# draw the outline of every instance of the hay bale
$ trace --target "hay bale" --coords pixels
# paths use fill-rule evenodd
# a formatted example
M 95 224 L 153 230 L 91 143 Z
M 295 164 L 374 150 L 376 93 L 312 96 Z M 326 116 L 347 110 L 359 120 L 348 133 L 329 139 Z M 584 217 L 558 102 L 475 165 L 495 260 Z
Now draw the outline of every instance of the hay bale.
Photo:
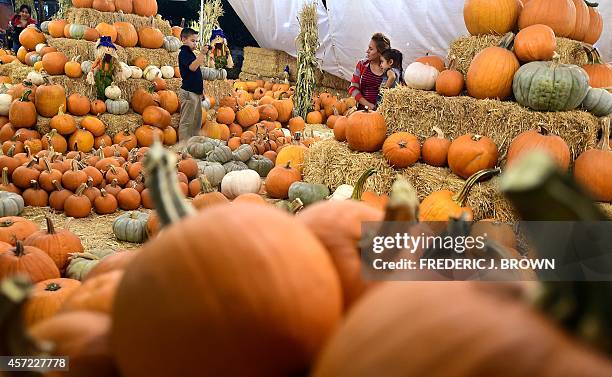
M 15 59 L 13 62 L 6 64 L 0 64 L 0 75 L 5 76 L 10 76 L 14 84 L 23 81 L 27 77 L 28 73 L 34 71 L 33 67 L 26 65 Z
M 78 40 L 66 38 L 54 38 L 47 36 L 47 42 L 49 46 L 54 47 L 59 51 L 63 53 L 70 58 L 80 56 L 80 61 L 89 60 L 94 61 L 96 58 L 95 54 L 96 50 L 96 42 L 94 42 L 83 40 Z M 117 49 L 117 56 L 121 62 L 127 62 L 127 54 L 125 49 L 120 46 L 116 45 Z
M 488 34 L 479 36 L 464 36 L 452 42 L 447 57 L 449 61 L 454 55 L 456 62 L 456 69 L 466 75 L 468 69 L 474 56 L 487 47 L 497 46 L 501 40 L 503 36 Z M 557 52 L 560 56 L 560 62 L 566 64 L 573 64 L 581 66 L 587 63 L 587 56 L 580 42 L 565 38 L 557 38 Z
M 568 144 L 573 160 L 585 150 L 595 146 L 597 142 L 597 136 L 600 126 L 598 118 L 584 111 L 554 112 L 538 112 L 527 109 L 514 102 L 493 100 L 478 100 L 467 96 L 455 97 L 442 97 L 435 93 L 402 87 L 384 91 L 383 101 L 378 111 L 383 115 L 387 122 L 388 132 L 408 131 L 423 140 L 432 134 L 432 126 L 438 126 L 450 137 L 454 138 L 469 133 L 475 133 L 492 137 L 500 151 L 500 161 L 504 161 L 509 143 L 521 132 L 536 128 L 539 124 L 543 124 L 551 133 L 561 136 Z
M 333 140 L 323 140 L 312 145 L 306 155 L 304 166 L 304 182 L 317 183 L 327 184 L 333 191 L 342 184 L 355 184 L 358 178 L 367 168 L 374 167 L 378 172 L 367 180 L 366 190 L 372 190 L 380 194 L 388 194 L 392 184 L 398 175 L 404 177 L 410 181 L 416 189 L 421 200 L 431 193 L 441 189 L 446 189 L 456 192 L 460 190 L 465 181 L 451 173 L 449 169 L 433 167 L 424 164 L 418 163 L 406 169 L 396 170 L 390 167 L 380 152 L 374 153 L 360 153 L 351 151 L 346 144 Z M 468 205 L 473 209 L 475 219 L 494 218 L 500 221 L 511 221 L 517 219 L 511 206 L 498 191 L 499 177 L 487 181 L 476 185 L 472 190 L 468 200 Z
M 218 103 L 220 99 L 226 96 L 231 94 L 233 90 L 231 81 L 226 80 L 217 80 L 213 81 L 205 81 L 205 95 L 209 97 L 214 97 Z M 181 82 L 179 79 L 178 85 L 176 91 L 180 88 Z
M 91 99 L 95 99 L 96 95 L 94 87 L 86 82 L 86 76 L 77 79 L 69 77 L 65 75 L 54 75 L 48 77 L 51 83 L 63 86 L 65 89 L 67 96 L 77 93 L 83 94 Z
M 125 52 L 127 56 L 125 62 L 133 66 L 132 62 L 138 57 L 142 57 L 146 58 L 149 62 L 151 64 L 159 67 L 164 66 L 171 66 L 173 67 L 178 66 L 178 56 L 179 52 L 169 52 L 163 48 L 159 49 L 151 49 L 136 47 L 131 48 L 125 48 Z
M 70 7 L 67 11 L 65 17 L 68 22 L 85 25 L 94 28 L 100 23 L 105 22 L 111 24 L 118 21 L 124 21 L 133 24 L 138 31 L 141 27 L 152 25 L 149 17 L 143 17 L 133 14 L 125 14 L 106 12 L 100 12 L 94 9 Z M 155 26 L 165 35 L 172 35 L 170 23 L 157 17 L 153 19 L 153 21 Z
M 344 90 L 345 92 L 349 89 L 350 82 L 339 77 L 326 72 L 324 72 L 321 78 L 321 81 L 317 83 L 322 87 L 326 87 L 333 88 L 339 90 Z
M 282 51 L 251 47 L 244 47 L 244 58 L 242 66 L 242 71 L 254 75 L 259 75 L 272 78 L 280 79 L 284 79 L 283 71 L 288 62 L 288 57 L 289 55 Z

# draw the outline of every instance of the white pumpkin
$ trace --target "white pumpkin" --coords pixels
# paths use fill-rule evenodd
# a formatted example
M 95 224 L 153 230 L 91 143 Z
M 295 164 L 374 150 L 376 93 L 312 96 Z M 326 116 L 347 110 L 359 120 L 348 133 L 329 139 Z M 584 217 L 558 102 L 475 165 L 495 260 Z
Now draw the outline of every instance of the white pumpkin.
M 329 199 L 330 200 L 335 200 L 339 201 L 351 199 L 354 188 L 353 186 L 347 184 L 343 184 L 338 187 L 334 192 Z
M 202 100 L 202 109 L 204 112 L 208 112 L 206 111 L 210 110 L 211 106 L 210 100 L 208 98 L 204 98 L 206 99 Z
M 47 47 L 47 44 L 45 43 L 40 43 L 36 45 L 35 49 L 36 53 L 41 54 L 43 48 Z
M 119 99 L 121 96 L 121 89 L 113 83 L 105 89 L 105 95 L 108 99 L 115 100 Z
M 203 79 L 203 80 L 208 81 L 212 81 L 217 80 L 220 78 L 218 70 L 213 68 L 203 67 L 201 68 Z
M 174 77 L 174 68 L 171 66 L 162 66 L 160 70 L 164 79 L 169 79 Z
M 48 28 L 49 26 L 50 21 L 45 21 L 41 23 L 41 31 L 45 34 L 49 34 Z
M 129 110 L 129 104 L 126 100 L 122 99 L 113 100 L 109 99 L 108 98 L 105 102 L 106 108 L 107 108 L 107 112 L 111 114 L 120 115 L 126 114 Z
M 9 109 L 13 99 L 11 95 L 4 93 L 0 95 L 0 115 L 3 116 L 7 116 L 9 113 Z
M 285 138 L 291 138 L 292 134 L 291 136 L 291 131 L 285 128 L 281 128 L 282 131 Z
M 253 170 L 247 169 L 249 170 L 231 171 L 225 175 L 221 183 L 221 191 L 228 199 L 233 199 L 242 194 L 249 193 L 258 193 L 261 187 L 261 179 L 259 173 Z
M 34 71 L 30 71 L 32 72 L 29 72 L 26 78 L 29 81 L 33 84 L 39 86 L 37 85 L 42 85 L 44 82 L 43 76 L 38 72 Z
M 130 78 L 132 74 L 132 71 L 129 65 L 123 62 L 120 62 L 121 70 L 121 76 L 122 80 L 126 80 Z
M 405 71 L 404 78 L 407 86 L 411 88 L 425 90 L 431 90 L 435 88 L 435 83 L 438 76 L 439 72 L 436 68 L 419 62 L 414 62 L 407 67 Z
M 141 79 L 143 76 L 143 72 L 141 68 L 136 66 L 130 66 L 131 70 L 131 78 L 134 79 Z
M 177 38 L 173 36 L 166 36 L 164 39 L 163 45 L 164 49 L 165 49 L 170 52 L 174 52 L 178 51 L 182 44 L 180 40 Z
M 12 88 L 13 84 L 6 83 L 2 83 L 1 85 L 0 83 L 0 93 L 2 94 L 6 93 Z
M 160 69 L 155 66 L 151 65 L 146 67 L 143 73 L 144 78 L 149 81 L 152 81 L 157 78 L 162 78 L 162 74 Z
M 90 72 L 93 65 L 93 62 L 89 60 L 86 60 L 81 63 L 81 69 L 84 75 L 86 75 Z

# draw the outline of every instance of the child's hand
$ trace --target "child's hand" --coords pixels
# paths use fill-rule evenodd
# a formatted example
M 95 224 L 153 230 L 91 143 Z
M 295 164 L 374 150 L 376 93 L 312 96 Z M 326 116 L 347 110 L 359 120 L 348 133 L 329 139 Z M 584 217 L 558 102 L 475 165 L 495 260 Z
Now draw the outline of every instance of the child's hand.
M 207 54 L 209 50 L 209 46 L 207 45 L 203 45 L 201 49 L 200 53 L 205 55 Z

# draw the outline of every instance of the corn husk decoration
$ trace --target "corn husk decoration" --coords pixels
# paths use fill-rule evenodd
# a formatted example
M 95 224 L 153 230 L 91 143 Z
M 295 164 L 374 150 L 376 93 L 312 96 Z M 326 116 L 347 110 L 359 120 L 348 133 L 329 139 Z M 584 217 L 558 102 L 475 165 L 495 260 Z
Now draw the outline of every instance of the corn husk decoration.
M 305 119 L 312 105 L 312 98 L 316 84 L 316 79 L 315 74 L 316 70 L 320 70 L 318 61 L 316 56 L 316 52 L 319 46 L 318 19 L 317 8 L 314 3 L 304 5 L 299 15 L 300 32 L 296 38 L 297 56 L 297 82 L 293 99 L 295 111 L 297 115 Z

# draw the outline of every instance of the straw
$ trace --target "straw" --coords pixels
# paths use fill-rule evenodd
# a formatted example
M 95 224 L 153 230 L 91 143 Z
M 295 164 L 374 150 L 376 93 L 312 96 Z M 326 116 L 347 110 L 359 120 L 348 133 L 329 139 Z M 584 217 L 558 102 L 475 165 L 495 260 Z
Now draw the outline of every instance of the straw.
M 319 68 L 319 63 L 316 56 L 316 52 L 319 46 L 318 19 L 317 9 L 314 3 L 304 4 L 299 16 L 300 31 L 296 40 L 297 52 L 297 70 L 298 74 L 296 82 L 296 87 L 293 99 L 295 111 L 297 115 L 305 119 L 312 106 L 312 101 L 314 90 L 316 86 L 316 78 L 315 73 Z

